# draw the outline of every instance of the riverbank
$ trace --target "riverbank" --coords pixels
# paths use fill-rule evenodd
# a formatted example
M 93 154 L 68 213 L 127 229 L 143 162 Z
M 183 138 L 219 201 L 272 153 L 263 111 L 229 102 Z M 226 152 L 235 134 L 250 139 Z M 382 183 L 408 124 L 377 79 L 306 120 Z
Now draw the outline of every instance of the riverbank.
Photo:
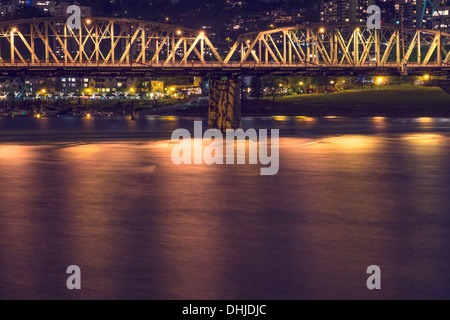
M 278 97 L 274 100 L 269 97 L 258 99 L 247 99 L 242 101 L 242 116 L 356 116 L 427 117 L 450 117 L 450 95 L 438 87 L 405 86 L 385 86 L 363 91 L 354 90 L 343 92 L 324 94 L 293 95 Z M 187 116 L 206 116 L 208 112 L 208 96 L 192 100 L 169 99 L 148 101 L 144 100 L 118 100 L 114 101 L 102 100 L 84 100 L 79 103 L 75 100 L 70 101 L 28 101 L 14 104 L 14 109 L 10 108 L 0 115 L 5 117 L 18 116 L 79 116 L 124 115 L 128 116 L 134 113 L 139 116 L 150 115 Z
M 276 98 L 275 102 L 268 98 L 260 99 L 250 99 L 242 101 L 242 116 L 266 116 L 273 115 L 296 116 L 377 116 L 408 117 L 450 117 L 450 96 L 441 89 L 436 87 L 386 86 L 386 88 L 362 91 L 351 91 L 335 93 L 286 96 Z M 177 115 L 206 115 L 208 110 L 207 106 L 176 111 L 170 114 Z

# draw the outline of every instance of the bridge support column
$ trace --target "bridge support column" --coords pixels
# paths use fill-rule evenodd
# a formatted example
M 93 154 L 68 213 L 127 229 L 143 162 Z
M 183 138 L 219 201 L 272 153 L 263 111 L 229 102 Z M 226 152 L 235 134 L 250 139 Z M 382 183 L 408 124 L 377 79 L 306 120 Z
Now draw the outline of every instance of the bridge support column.
M 218 129 L 224 132 L 228 129 L 237 129 L 241 127 L 241 108 L 240 85 L 238 77 L 233 79 L 221 80 L 210 80 L 209 99 L 209 120 L 208 125 L 210 129 Z

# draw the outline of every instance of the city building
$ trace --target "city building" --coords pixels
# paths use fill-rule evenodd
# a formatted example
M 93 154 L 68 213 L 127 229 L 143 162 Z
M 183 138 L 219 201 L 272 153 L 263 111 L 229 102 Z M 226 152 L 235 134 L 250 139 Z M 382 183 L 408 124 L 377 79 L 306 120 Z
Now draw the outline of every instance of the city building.
M 397 24 L 400 24 L 402 20 L 405 27 L 419 27 L 423 9 L 424 4 L 424 0 L 396 0 L 395 5 L 396 18 Z M 429 15 L 429 7 L 424 14 Z
M 12 3 L 12 4 L 16 6 L 27 5 L 33 5 L 35 1 L 31 0 L 13 0 Z
M 67 8 L 72 5 L 76 5 L 80 7 L 81 11 L 81 17 L 83 18 L 92 17 L 92 8 L 88 6 L 84 6 L 77 2 L 61 2 L 55 7 L 54 14 L 55 18 L 68 18 Z M 78 54 L 79 44 L 73 39 L 69 39 L 67 42 L 67 47 L 68 51 L 73 58 Z M 58 40 L 53 43 L 55 54 L 58 58 L 63 59 L 64 57 L 64 50 Z M 55 25 L 55 27 L 59 34 L 64 34 L 64 27 L 65 23 L 59 23 Z M 87 42 L 84 47 L 86 51 L 90 52 L 93 48 L 93 42 Z
M 350 23 L 367 21 L 367 15 L 366 11 L 369 6 L 375 4 L 375 0 L 322 0 L 321 4 L 320 13 L 320 21 L 326 23 L 335 23 L 350 22 Z
M 14 14 L 16 7 L 14 4 L 1 4 L 0 7 L 0 17 L 3 18 L 11 17 Z
M 56 2 L 51 0 L 35 0 L 31 5 L 42 10 L 42 11 L 51 15 L 54 15 L 56 6 Z M 20 1 L 22 0 L 18 0 Z
M 439 9 L 433 13 L 434 24 L 433 27 L 439 29 L 447 31 L 450 31 L 450 6 L 446 6 L 446 7 L 437 8 Z

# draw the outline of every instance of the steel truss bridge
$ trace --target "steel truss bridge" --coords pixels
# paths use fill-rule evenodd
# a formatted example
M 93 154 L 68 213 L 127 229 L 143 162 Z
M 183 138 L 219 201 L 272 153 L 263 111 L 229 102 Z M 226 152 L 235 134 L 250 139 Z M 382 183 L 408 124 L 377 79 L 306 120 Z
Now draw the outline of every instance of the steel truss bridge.
M 381 30 L 370 30 L 364 25 L 337 24 L 333 25 L 300 25 L 240 35 L 232 47 L 224 52 L 218 50 L 203 31 L 159 23 L 137 20 L 92 17 L 81 21 L 81 29 L 70 30 L 64 19 L 46 18 L 0 22 L 0 76 L 53 76 L 65 74 L 80 75 L 132 75 L 149 76 L 156 75 L 175 76 L 179 75 L 218 76 L 233 76 L 262 74 L 301 75 L 421 74 L 450 75 L 450 34 L 428 29 L 403 29 L 393 26 L 383 25 Z

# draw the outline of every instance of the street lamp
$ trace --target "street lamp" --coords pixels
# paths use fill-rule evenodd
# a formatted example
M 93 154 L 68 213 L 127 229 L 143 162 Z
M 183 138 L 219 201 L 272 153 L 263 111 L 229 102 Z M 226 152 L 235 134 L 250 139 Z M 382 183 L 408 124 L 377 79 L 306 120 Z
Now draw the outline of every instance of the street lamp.
M 430 76 L 428 74 L 424 76 L 425 81 L 426 80 L 429 80 L 430 78 Z
M 325 31 L 325 27 L 324 29 L 323 27 L 319 29 L 320 34 L 321 33 L 324 33 Z
M 299 82 L 299 85 L 302 86 L 304 85 L 304 82 Z

